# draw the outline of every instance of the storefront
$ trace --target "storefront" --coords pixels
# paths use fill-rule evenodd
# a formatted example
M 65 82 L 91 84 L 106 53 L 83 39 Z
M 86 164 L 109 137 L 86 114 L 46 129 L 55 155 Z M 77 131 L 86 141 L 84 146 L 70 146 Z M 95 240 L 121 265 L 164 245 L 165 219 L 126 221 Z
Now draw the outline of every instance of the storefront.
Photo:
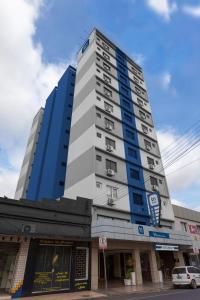
M 106 267 L 108 283 L 108 287 L 115 285 L 122 285 L 127 274 L 132 270 L 135 274 L 136 279 L 135 283 L 138 285 L 148 282 L 156 283 L 169 280 L 171 277 L 171 272 L 174 266 L 179 265 L 184 265 L 183 251 L 191 247 L 192 243 L 191 236 L 183 232 L 171 230 L 167 228 L 152 227 L 143 225 L 133 224 L 127 220 L 123 220 L 122 212 L 116 212 L 111 216 L 106 216 L 106 212 L 102 212 L 102 208 L 95 207 L 93 215 L 92 228 L 91 277 L 92 288 L 95 289 L 104 284 L 105 280 L 104 262 L 102 252 L 99 248 L 99 237 L 103 237 L 107 238 L 107 249 L 104 251 L 106 259 Z
M 90 250 L 91 228 L 91 200 L 80 198 L 73 200 L 64 198 L 59 201 L 52 201 L 46 200 L 38 202 L 34 202 L 22 200 L 18 201 L 8 199 L 0 198 L 0 271 L 0 291 L 3 293 L 7 292 L 14 298 L 38 294 L 42 294 L 60 292 L 77 291 L 90 289 Z

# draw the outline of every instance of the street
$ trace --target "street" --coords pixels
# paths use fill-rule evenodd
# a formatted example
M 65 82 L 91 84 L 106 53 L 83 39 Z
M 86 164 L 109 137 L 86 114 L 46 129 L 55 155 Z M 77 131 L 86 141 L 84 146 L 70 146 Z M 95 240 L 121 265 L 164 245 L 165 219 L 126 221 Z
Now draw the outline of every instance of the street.
M 200 298 L 200 289 L 196 289 L 194 290 L 187 288 L 189 289 L 182 289 L 178 290 L 178 289 L 173 290 L 169 290 L 160 292 L 154 292 L 142 294 L 141 293 L 125 295 L 124 298 L 122 295 L 118 296 L 111 297 L 105 298 L 103 299 L 109 299 L 116 300 L 120 299 L 127 300 L 137 300 L 141 299 L 142 300 L 149 299 L 153 299 L 158 300 L 156 299 L 167 300 L 199 300 Z

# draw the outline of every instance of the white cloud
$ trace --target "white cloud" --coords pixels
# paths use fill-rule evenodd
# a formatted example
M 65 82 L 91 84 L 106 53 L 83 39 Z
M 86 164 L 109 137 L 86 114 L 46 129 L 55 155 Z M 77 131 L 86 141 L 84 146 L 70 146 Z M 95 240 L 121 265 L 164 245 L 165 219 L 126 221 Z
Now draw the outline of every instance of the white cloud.
M 164 20 L 169 21 L 172 14 L 178 9 L 175 1 L 172 2 L 168 0 L 146 0 L 148 6 L 156 13 L 164 18 Z
M 172 198 L 171 199 L 172 204 L 179 206 L 180 206 L 188 208 L 190 208 L 186 205 L 187 204 L 179 200 Z
M 170 192 L 181 193 L 187 192 L 189 189 L 200 188 L 200 156 L 199 147 L 198 147 L 192 151 L 169 167 L 165 168 L 165 171 L 169 187 Z M 192 145 L 196 139 L 195 135 L 194 137 L 186 135 L 181 136 L 171 129 L 164 130 L 158 131 L 158 139 L 163 159 L 164 164 L 166 167 L 174 156 L 181 153 L 176 149 L 184 149 L 181 147 Z M 193 199 L 187 199 L 190 201 Z M 167 148 L 165 147 L 170 146 Z
M 182 7 L 183 12 L 194 17 L 199 18 L 200 16 L 200 4 L 199 6 L 195 6 L 185 5 Z
M 42 60 L 42 45 L 33 43 L 33 37 L 36 31 L 36 20 L 38 19 L 42 4 L 42 0 L 29 1 L 25 0 L 12 1 L 0 0 L 0 26 L 2 29 L 0 32 L 0 41 L 1 45 L 0 50 L 0 88 L 1 92 L 0 103 L 0 118 L 1 122 L 0 131 L 0 147 L 7 156 L 9 163 L 9 167 L 0 167 L 0 195 L 5 194 L 11 197 L 13 196 L 16 185 L 18 173 L 20 168 L 25 149 L 27 138 L 33 117 L 42 104 L 44 104 L 45 99 L 56 84 L 59 78 L 68 64 L 62 62 L 58 64 L 46 63 Z M 73 63 L 73 58 L 70 62 Z
M 162 87 L 167 90 L 168 89 L 169 89 L 171 82 L 172 78 L 171 74 L 167 71 L 168 72 L 164 72 L 161 76 L 160 78 Z
M 144 55 L 141 53 L 133 53 L 132 56 L 133 59 L 138 65 L 143 66 L 146 59 Z

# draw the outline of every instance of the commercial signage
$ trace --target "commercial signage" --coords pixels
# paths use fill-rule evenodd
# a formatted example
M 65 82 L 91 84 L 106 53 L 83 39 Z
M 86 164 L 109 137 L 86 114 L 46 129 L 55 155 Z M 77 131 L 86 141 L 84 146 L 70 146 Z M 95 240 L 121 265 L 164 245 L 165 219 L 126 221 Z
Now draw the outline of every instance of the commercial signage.
M 150 221 L 151 225 L 155 226 L 159 226 L 160 224 L 160 198 L 158 193 L 156 192 L 148 194 L 148 204 L 150 217 Z
M 158 251 L 179 251 L 179 246 L 177 245 L 170 245 L 156 244 L 155 246 L 155 250 Z
M 108 249 L 107 248 L 107 238 L 105 237 L 99 237 L 99 249 L 104 250 Z
M 158 238 L 162 238 L 169 239 L 170 237 L 169 233 L 161 232 L 153 231 L 149 231 L 149 236 L 151 237 Z
M 189 227 L 190 233 L 195 234 L 197 234 L 197 226 L 195 225 L 189 225 Z

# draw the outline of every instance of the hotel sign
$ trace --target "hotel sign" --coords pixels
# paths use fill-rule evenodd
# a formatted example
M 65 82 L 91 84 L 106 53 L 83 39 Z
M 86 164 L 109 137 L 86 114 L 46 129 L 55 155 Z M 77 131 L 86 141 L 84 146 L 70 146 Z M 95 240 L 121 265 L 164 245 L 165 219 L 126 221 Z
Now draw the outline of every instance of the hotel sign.
M 169 239 L 170 237 L 169 233 L 162 232 L 156 231 L 149 231 L 149 237 L 160 238 Z
M 179 251 L 179 246 L 177 245 L 170 245 L 156 244 L 155 246 L 155 250 L 158 251 Z
M 148 194 L 148 204 L 150 217 L 150 221 L 151 225 L 155 226 L 159 226 L 160 224 L 160 198 L 158 193 L 155 192 L 153 193 Z

